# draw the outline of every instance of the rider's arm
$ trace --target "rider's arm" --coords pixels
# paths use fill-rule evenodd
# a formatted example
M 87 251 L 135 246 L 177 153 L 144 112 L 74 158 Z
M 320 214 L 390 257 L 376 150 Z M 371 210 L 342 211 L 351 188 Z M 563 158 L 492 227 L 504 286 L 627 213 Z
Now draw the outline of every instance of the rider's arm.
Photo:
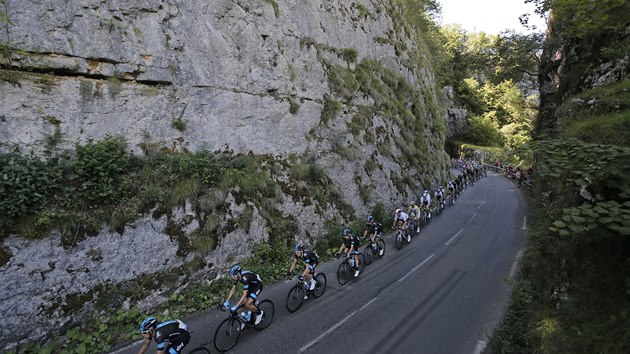
M 147 338 L 144 338 L 142 345 L 138 352 L 138 354 L 144 354 L 147 350 L 151 342 L 151 337 Z
M 297 263 L 297 258 L 295 257 L 293 257 L 293 260 L 290 267 L 289 272 L 290 273 L 292 273 L 294 271 L 296 263 Z
M 236 304 L 237 307 L 239 307 L 243 305 L 247 295 L 247 289 L 245 289 L 244 288 L 243 293 L 239 300 Z
M 306 263 L 305 268 L 302 274 L 303 277 L 306 277 L 310 270 L 309 265 L 310 264 Z
M 236 282 L 232 287 L 227 298 L 227 302 L 228 301 L 231 299 L 235 292 L 236 288 Z

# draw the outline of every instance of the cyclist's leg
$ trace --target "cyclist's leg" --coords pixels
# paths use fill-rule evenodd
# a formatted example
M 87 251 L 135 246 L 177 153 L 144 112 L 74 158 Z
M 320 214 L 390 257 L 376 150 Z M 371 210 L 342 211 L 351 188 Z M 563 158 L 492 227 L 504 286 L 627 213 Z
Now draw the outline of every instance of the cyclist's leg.
M 313 264 L 309 264 L 309 273 L 308 273 L 306 278 L 305 279 L 309 285 L 309 290 L 313 290 L 315 287 L 315 269 L 317 265 L 317 263 Z

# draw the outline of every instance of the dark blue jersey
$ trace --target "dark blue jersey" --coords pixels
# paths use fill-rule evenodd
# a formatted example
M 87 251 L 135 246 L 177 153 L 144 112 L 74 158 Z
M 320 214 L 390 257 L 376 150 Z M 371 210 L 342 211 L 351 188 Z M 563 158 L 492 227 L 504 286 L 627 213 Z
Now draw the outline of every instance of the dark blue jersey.
M 181 343 L 187 344 L 190 337 L 188 330 L 188 326 L 180 320 L 172 320 L 158 324 L 156 328 L 155 338 L 158 351 L 159 350 L 165 350 L 169 346 L 170 346 L 177 350 L 182 350 L 180 349 L 176 349 Z
M 369 235 L 378 234 L 382 231 L 382 224 L 378 222 L 373 222 L 375 223 L 367 223 L 365 228 L 367 231 Z
M 344 244 L 349 248 L 352 246 L 354 246 L 354 250 L 358 250 L 360 245 L 360 241 L 359 241 L 358 237 L 355 236 L 351 234 L 344 238 Z
M 318 262 L 318 258 L 317 254 L 314 251 L 306 250 L 307 249 L 303 250 L 303 254 L 302 257 L 298 258 L 294 253 L 295 258 L 303 260 L 306 264 L 312 265 L 316 265 Z
M 263 283 L 261 277 L 257 274 L 250 271 L 242 271 L 241 273 L 241 277 L 240 281 L 243 285 L 244 290 L 245 289 L 256 288 L 262 288 Z M 238 284 L 234 281 L 234 285 Z

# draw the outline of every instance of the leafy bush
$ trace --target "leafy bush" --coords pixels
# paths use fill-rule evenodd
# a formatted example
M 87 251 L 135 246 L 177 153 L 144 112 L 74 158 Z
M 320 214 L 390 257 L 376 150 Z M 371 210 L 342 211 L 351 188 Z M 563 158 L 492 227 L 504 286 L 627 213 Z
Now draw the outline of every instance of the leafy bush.
M 77 181 L 79 185 L 79 191 L 84 198 L 91 201 L 105 200 L 115 202 L 121 198 L 123 192 L 122 175 L 125 173 L 129 163 L 130 154 L 127 150 L 127 144 L 123 137 L 119 136 L 114 137 L 108 136 L 98 142 L 94 142 L 90 139 L 85 145 L 75 144 L 76 157 L 72 179 Z
M 9 219 L 27 215 L 34 210 L 39 210 L 48 204 L 49 193 L 56 188 L 60 177 L 60 171 L 56 169 L 54 165 L 49 165 L 35 157 L 31 156 L 22 156 L 14 154 L 0 155 L 0 174 L 2 178 L 0 181 L 0 214 Z

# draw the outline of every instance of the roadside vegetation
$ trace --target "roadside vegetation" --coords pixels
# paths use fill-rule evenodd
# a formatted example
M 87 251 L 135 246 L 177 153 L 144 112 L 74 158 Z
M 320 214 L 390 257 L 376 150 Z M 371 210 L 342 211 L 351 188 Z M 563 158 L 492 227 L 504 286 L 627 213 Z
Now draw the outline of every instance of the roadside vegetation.
M 581 81 L 587 72 L 601 63 L 622 63 L 628 52 L 627 15 L 630 10 L 628 2 L 616 1 L 587 2 L 570 0 L 557 1 L 533 0 L 541 13 L 550 13 L 553 33 L 544 43 L 550 54 L 560 44 L 573 46 L 577 59 L 560 79 L 558 92 L 546 101 L 534 125 L 535 141 L 527 147 L 536 158 L 536 177 L 530 201 L 528 244 L 507 316 L 492 340 L 493 351 L 499 353 L 625 353 L 630 351 L 630 238 L 630 140 L 628 134 L 630 115 L 627 79 L 613 80 L 592 88 Z M 543 63 L 542 70 L 551 62 L 548 57 Z

